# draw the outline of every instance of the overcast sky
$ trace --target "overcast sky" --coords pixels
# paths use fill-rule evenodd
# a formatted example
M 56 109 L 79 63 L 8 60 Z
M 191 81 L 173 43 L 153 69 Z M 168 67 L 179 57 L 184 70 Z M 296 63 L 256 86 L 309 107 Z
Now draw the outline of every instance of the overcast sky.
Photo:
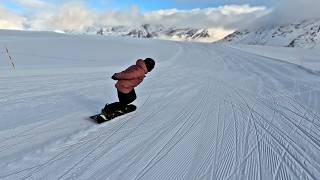
M 139 25 L 143 23 L 160 24 L 187 27 L 207 28 L 229 32 L 233 30 L 246 27 L 256 21 L 260 25 L 271 23 L 284 23 L 297 21 L 309 18 L 319 18 L 320 0 L 215 0 L 163 0 L 159 1 L 151 0 L 72 0 L 74 1 L 61 0 L 0 0 L 0 29 L 17 29 L 40 30 L 82 30 L 90 26 L 97 25 Z

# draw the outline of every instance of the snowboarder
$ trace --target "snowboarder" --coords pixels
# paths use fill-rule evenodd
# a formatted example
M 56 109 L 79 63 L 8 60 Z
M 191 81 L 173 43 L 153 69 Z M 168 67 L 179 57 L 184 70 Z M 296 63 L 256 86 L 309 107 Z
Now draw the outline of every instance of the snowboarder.
M 115 85 L 117 91 L 119 102 L 115 102 L 110 104 L 106 104 L 104 108 L 102 110 L 101 115 L 103 115 L 107 117 L 115 111 L 121 109 L 123 109 L 128 105 L 133 102 L 136 98 L 136 94 L 134 88 L 138 86 L 143 80 L 145 78 L 145 74 L 152 71 L 155 65 L 155 61 L 154 60 L 150 58 L 146 58 L 145 60 L 140 59 L 136 61 L 136 64 L 129 67 L 125 70 L 121 72 L 113 74 L 112 79 L 118 81 Z

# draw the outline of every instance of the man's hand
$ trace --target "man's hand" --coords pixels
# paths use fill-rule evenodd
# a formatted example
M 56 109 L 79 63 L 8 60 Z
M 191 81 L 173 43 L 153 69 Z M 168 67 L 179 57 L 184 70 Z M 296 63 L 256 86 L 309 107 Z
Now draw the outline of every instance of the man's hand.
M 111 78 L 114 80 L 118 80 L 118 78 L 116 78 L 115 73 Z

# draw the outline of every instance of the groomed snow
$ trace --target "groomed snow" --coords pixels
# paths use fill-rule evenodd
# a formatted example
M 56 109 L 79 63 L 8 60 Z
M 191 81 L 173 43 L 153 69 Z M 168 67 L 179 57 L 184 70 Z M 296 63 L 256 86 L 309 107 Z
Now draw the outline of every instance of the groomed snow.
M 282 47 L 266 46 L 255 45 L 225 44 L 227 46 L 250 53 L 257 55 L 264 56 L 272 59 L 286 62 L 294 64 L 306 69 L 307 70 L 312 71 L 310 72 L 320 73 L 320 48 L 312 49 L 307 49 Z
M 115 179 L 119 180 L 210 179 L 319 179 L 320 175 L 320 75 L 316 72 L 311 72 L 293 64 L 219 44 L 207 44 L 93 36 L 69 36 L 60 34 L 0 31 L 0 179 Z M 134 63 L 137 58 L 153 57 L 157 63 L 154 70 L 136 90 L 138 98 L 134 103 L 139 107 L 136 111 L 99 126 L 87 118 L 96 113 L 106 104 L 116 100 L 116 93 L 111 75 Z M 12 68 L 4 48 L 7 47 L 17 69 Z

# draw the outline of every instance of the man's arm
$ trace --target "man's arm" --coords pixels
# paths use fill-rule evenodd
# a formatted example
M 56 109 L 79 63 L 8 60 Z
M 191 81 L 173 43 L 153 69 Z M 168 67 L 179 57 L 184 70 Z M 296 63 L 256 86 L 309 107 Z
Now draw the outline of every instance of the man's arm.
M 112 79 L 117 80 L 127 80 L 134 79 L 144 76 L 144 72 L 143 70 L 138 68 L 139 67 L 137 67 L 130 69 L 130 68 L 127 70 L 123 71 L 119 73 L 115 73 L 112 77 Z

